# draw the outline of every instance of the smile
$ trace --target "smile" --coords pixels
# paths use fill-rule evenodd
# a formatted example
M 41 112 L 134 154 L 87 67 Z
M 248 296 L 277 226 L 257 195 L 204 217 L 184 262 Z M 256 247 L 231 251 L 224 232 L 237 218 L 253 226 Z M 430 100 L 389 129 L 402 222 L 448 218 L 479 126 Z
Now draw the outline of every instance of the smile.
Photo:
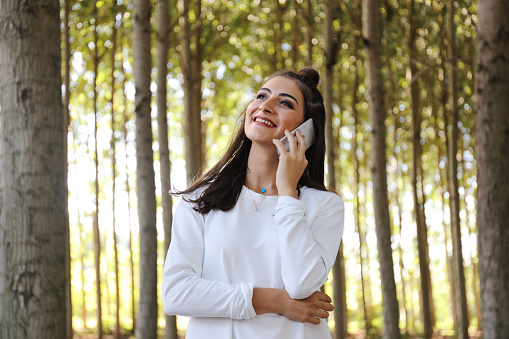
M 271 121 L 256 117 L 254 120 L 256 122 L 262 123 L 270 127 L 276 127 L 276 125 L 271 122 Z

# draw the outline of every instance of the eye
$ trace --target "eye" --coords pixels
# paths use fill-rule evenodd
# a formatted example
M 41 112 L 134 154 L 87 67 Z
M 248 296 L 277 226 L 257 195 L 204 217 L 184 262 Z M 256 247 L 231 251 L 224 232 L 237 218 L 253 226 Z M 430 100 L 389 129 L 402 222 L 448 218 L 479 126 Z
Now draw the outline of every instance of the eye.
M 262 93 L 258 93 L 260 94 L 257 94 L 256 99 L 266 99 L 266 95 Z
M 288 108 L 293 109 L 294 107 L 293 103 L 289 102 L 291 101 L 285 100 L 281 100 L 280 103 L 282 105 L 288 107 Z

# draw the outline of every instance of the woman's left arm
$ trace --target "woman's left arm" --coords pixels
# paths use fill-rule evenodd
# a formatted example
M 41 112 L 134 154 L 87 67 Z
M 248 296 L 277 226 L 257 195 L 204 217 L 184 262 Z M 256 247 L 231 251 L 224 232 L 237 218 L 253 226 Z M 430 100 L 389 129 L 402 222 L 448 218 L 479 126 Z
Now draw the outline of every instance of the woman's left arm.
M 303 202 L 292 197 L 286 196 L 279 197 L 276 213 L 274 218 L 279 237 L 279 242 L 281 257 L 282 277 L 288 294 L 295 299 L 303 299 L 308 297 L 320 288 L 327 279 L 328 274 L 336 258 L 342 235 L 344 220 L 344 205 L 342 199 L 334 194 L 323 194 L 327 197 L 322 202 L 315 199 L 308 199 L 308 206 Z M 308 210 L 318 211 L 315 218 L 308 225 Z

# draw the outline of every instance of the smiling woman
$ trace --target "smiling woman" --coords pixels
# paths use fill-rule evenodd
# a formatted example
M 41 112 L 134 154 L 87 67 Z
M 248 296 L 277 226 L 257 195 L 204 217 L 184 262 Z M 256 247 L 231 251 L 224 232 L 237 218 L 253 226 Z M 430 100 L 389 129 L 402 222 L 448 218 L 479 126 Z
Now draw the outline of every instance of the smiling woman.
M 184 196 L 175 213 L 171 244 L 165 264 L 163 278 L 163 305 L 166 313 L 191 316 L 186 338 L 293 338 L 331 338 L 325 319 L 333 308 L 330 297 L 318 290 L 325 281 L 335 260 L 342 234 L 344 209 L 341 198 L 324 187 L 324 167 L 325 145 L 324 135 L 325 115 L 322 96 L 316 87 L 320 77 L 315 70 L 307 68 L 297 72 L 281 72 L 269 77 L 245 111 L 239 128 L 222 160 L 188 189 L 175 193 Z M 307 149 L 303 135 L 297 130 L 295 137 L 289 132 L 311 117 L 316 141 Z M 288 151 L 279 139 L 284 136 L 288 138 Z

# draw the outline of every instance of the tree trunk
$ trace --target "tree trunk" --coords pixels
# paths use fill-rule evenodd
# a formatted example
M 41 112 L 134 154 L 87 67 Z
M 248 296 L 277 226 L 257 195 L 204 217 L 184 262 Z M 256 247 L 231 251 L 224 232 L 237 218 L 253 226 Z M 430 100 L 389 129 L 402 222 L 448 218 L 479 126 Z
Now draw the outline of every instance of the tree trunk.
M 417 185 L 422 183 L 421 160 L 421 146 L 420 141 L 421 115 L 419 111 L 419 90 L 417 80 L 412 78 L 417 72 L 415 64 L 416 49 L 415 44 L 417 31 L 414 0 L 409 0 L 409 7 L 410 37 L 408 42 L 409 54 L 410 79 L 411 83 L 410 87 L 413 131 L 413 166 L 412 175 L 413 197 L 416 223 L 417 227 L 417 238 L 419 261 L 421 288 L 423 329 L 424 339 L 430 339 L 432 334 L 431 313 L 429 275 L 429 263 L 426 250 L 427 246 L 427 232 L 424 220 L 422 199 L 419 195 L 419 191 L 422 192 Z
M 381 284 L 383 306 L 384 338 L 396 339 L 400 338 L 399 321 L 399 307 L 397 298 L 392 255 L 390 218 L 389 213 L 389 204 L 387 195 L 386 146 L 386 137 L 385 126 L 386 114 L 382 73 L 381 52 L 382 54 L 381 39 L 380 10 L 378 1 L 364 0 L 362 5 L 364 38 L 367 53 L 366 68 L 368 77 L 370 114 L 371 118 L 371 166 L 373 185 L 373 194 L 378 255 L 380 264 Z
M 335 9 L 334 2 L 333 0 L 326 0 L 325 3 L 326 8 L 325 10 L 324 31 L 325 51 L 324 49 L 325 69 L 323 79 L 323 87 L 324 101 L 326 116 L 325 135 L 326 143 L 328 176 L 327 174 L 327 185 L 334 190 L 336 181 L 335 176 L 335 168 L 334 164 L 336 159 L 335 154 L 333 130 L 333 111 L 332 107 L 333 97 L 333 92 L 332 88 L 333 80 L 333 69 L 337 59 L 335 53 L 338 49 L 333 46 L 339 42 L 333 40 L 333 25 Z
M 162 216 L 164 235 L 164 254 L 166 257 L 171 238 L 172 214 L 172 202 L 170 194 L 171 186 L 170 174 L 171 170 L 168 137 L 167 108 L 167 98 L 166 78 L 168 73 L 168 69 L 167 65 L 168 61 L 169 35 L 169 13 L 168 0 L 158 0 L 156 9 L 157 17 L 157 112 L 159 153 L 161 188 L 161 198 L 163 210 Z M 170 316 L 166 315 L 166 324 L 165 339 L 178 339 L 177 331 L 176 316 Z
M 66 338 L 66 222 L 67 200 L 65 179 L 67 171 L 61 86 L 60 27 L 59 3 L 54 1 L 39 1 L 25 2 L 2 0 L 0 4 L 0 83 L 1 129 L 0 150 L 1 154 L 0 171 L 1 210 L 0 215 L 0 337 L 12 339 L 24 338 Z
M 114 104 L 115 92 L 115 62 L 117 39 L 116 18 L 113 23 L 112 31 L 111 70 L 111 127 L 112 135 L 111 139 L 112 165 L 112 218 L 114 262 L 115 278 L 115 298 L 116 302 L 115 317 L 116 321 L 115 330 L 115 338 L 120 339 L 120 297 L 118 253 L 116 227 L 115 208 L 116 186 L 117 171 L 116 168 L 116 140 L 115 133 L 116 129 L 115 124 L 115 108 Z
M 63 13 L 64 45 L 64 70 L 63 83 L 65 90 L 63 101 L 63 117 L 64 119 L 63 128 L 65 163 L 68 164 L 67 153 L 68 149 L 67 140 L 68 127 L 70 122 L 69 106 L 70 100 L 70 46 L 69 23 L 69 15 L 70 11 L 69 0 L 64 0 Z M 66 306 L 67 312 L 66 319 L 67 327 L 66 338 L 73 339 L 72 312 L 71 281 L 71 265 L 69 215 L 68 209 L 66 209 Z M 68 172 L 66 169 L 64 181 L 66 185 L 66 197 L 69 196 L 67 182 Z
M 130 201 L 131 192 L 129 180 L 128 156 L 126 151 L 125 156 L 125 187 L 127 198 L 127 202 L 129 237 L 129 249 L 130 277 L 131 287 L 130 291 L 132 323 L 132 331 L 134 334 L 136 327 L 136 314 L 135 291 L 135 285 L 133 249 L 133 241 L 131 219 L 131 199 Z M 121 21 L 121 28 L 120 49 L 122 52 L 122 79 L 123 107 L 124 107 L 123 114 L 123 133 L 125 146 L 125 150 L 127 150 L 128 143 L 127 136 L 127 125 L 128 121 L 127 108 L 127 98 L 125 93 L 126 85 L 126 76 L 124 66 L 125 54 L 123 50 L 123 46 L 124 30 L 123 21 Z
M 509 229 L 506 224 L 509 219 L 509 176 L 506 171 L 509 166 L 509 108 L 509 2 L 502 0 L 486 0 L 479 2 L 479 12 L 477 28 L 476 57 L 477 65 L 475 81 L 476 93 L 475 109 L 476 113 L 476 145 L 478 184 L 477 192 L 478 198 L 477 224 L 479 240 L 479 272 L 481 291 L 481 306 L 483 335 L 484 339 L 509 338 L 509 265 Z
M 80 288 L 81 292 L 82 312 L 82 319 L 84 328 L 87 329 L 87 315 L 86 302 L 85 279 L 85 247 L 82 240 L 83 226 L 81 220 L 80 211 L 78 208 L 77 214 L 78 218 L 77 222 L 79 227 L 79 232 L 80 236 L 79 237 L 80 259 L 80 274 L 81 284 Z M 88 145 L 87 150 L 88 152 Z
M 468 317 L 464 270 L 461 237 L 460 212 L 457 171 L 458 163 L 456 156 L 458 149 L 458 117 L 457 94 L 457 78 L 455 37 L 454 12 L 453 0 L 450 0 L 448 22 L 449 30 L 449 57 L 451 60 L 450 88 L 451 108 L 451 133 L 448 145 L 448 168 L 450 181 L 448 181 L 452 244 L 453 253 L 452 257 L 453 261 L 453 272 L 455 288 L 455 299 L 454 301 L 457 314 L 455 321 L 455 328 L 458 338 L 464 339 L 468 339 Z
M 191 46 L 191 33 L 189 25 L 189 6 L 190 0 L 178 0 L 179 16 L 179 23 L 181 31 L 181 35 L 180 44 L 182 48 L 180 54 L 181 66 L 184 79 L 184 124 L 185 146 L 185 152 L 187 179 L 188 184 L 192 182 L 194 178 L 201 174 L 203 157 L 201 121 L 201 59 L 199 45 L 200 43 L 199 38 L 194 41 L 195 47 L 194 53 L 192 53 Z
M 365 280 L 364 275 L 364 260 L 363 255 L 364 239 L 360 225 L 360 201 L 359 197 L 360 175 L 360 163 L 357 152 L 358 148 L 358 126 L 359 124 L 358 113 L 356 109 L 357 99 L 357 93 L 359 85 L 359 75 L 358 64 L 355 68 L 354 84 L 352 87 L 352 114 L 354 118 L 354 127 L 352 153 L 354 172 L 354 185 L 355 207 L 355 229 L 358 234 L 359 240 L 359 255 L 361 279 L 361 293 L 366 335 L 370 332 L 371 324 L 367 308 Z M 354 49 L 353 56 L 357 62 L 358 53 L 357 44 L 357 40 L 354 44 Z
M 98 158 L 98 136 L 97 132 L 98 128 L 97 95 L 98 95 L 97 90 L 98 65 L 99 64 L 97 27 L 98 25 L 98 10 L 96 4 L 94 4 L 94 17 L 95 21 L 94 30 L 94 37 L 93 76 L 93 100 L 94 122 L 94 152 L 95 174 L 94 184 L 95 192 L 95 209 L 93 219 L 94 252 L 95 266 L 95 278 L 97 310 L 96 309 L 97 325 L 97 334 L 99 339 L 102 339 L 103 335 L 102 322 L 102 309 L 101 286 L 101 248 L 100 241 L 99 218 L 99 176 L 98 169 L 99 165 Z
M 157 339 L 157 315 L 158 311 L 157 296 L 157 241 L 155 183 L 153 161 L 151 117 L 151 93 L 150 89 L 151 71 L 150 0 L 134 0 L 134 20 L 133 59 L 134 79 L 136 91 L 135 95 L 136 119 L 136 146 L 137 180 L 138 211 L 140 235 L 140 276 L 139 299 L 139 314 L 136 334 L 137 338 L 152 339 Z
M 448 228 L 445 222 L 445 208 L 446 204 L 445 191 L 449 191 L 446 186 L 444 191 L 443 177 L 440 170 L 440 186 L 441 190 L 442 212 L 444 236 L 445 256 L 448 276 L 451 292 L 451 309 L 454 322 L 456 323 L 457 313 L 455 299 L 456 301 L 456 287 L 453 278 L 452 257 L 449 252 L 449 243 Z M 440 99 L 443 112 L 445 142 L 446 148 L 449 143 L 449 135 L 447 132 L 447 128 L 449 119 L 447 112 L 448 89 L 445 76 L 446 70 L 444 63 L 441 69 L 444 76 L 442 76 L 440 85 L 442 94 Z M 441 39 L 440 48 L 440 54 L 444 61 L 447 57 L 447 53 L 445 49 L 443 39 Z M 439 151 L 438 159 L 440 159 L 442 155 L 442 141 L 438 141 L 438 153 Z M 450 172 L 446 169 L 446 177 L 447 183 L 450 182 Z M 444 30 L 445 23 L 442 27 L 442 30 Z M 446 17 L 445 14 L 440 17 Z
M 313 15 L 313 11 L 312 0 L 307 0 L 306 3 L 305 7 L 306 13 L 305 12 L 306 22 L 306 26 L 305 41 L 307 49 L 307 62 L 312 64 L 313 60 L 313 45 L 312 40 L 314 35 L 313 26 L 314 19 Z

